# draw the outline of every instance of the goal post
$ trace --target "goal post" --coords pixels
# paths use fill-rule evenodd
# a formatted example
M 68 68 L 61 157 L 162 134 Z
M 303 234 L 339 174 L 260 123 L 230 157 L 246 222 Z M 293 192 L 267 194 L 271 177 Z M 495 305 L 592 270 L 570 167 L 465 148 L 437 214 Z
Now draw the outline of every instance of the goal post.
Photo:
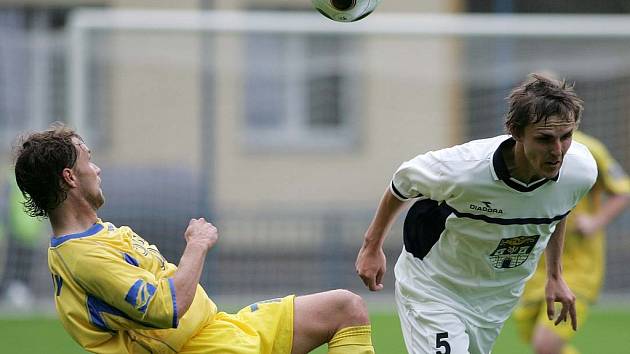
M 395 13 L 376 13 L 361 21 L 349 24 L 333 22 L 316 13 L 307 12 L 237 11 L 222 10 L 208 11 L 178 10 L 116 10 L 80 9 L 75 12 L 70 25 L 73 30 L 106 29 L 187 31 L 310 33 L 338 33 L 372 35 L 449 35 L 469 37 L 473 36 L 578 37 L 582 38 L 615 37 L 627 38 L 630 34 L 629 15 L 545 15 L 493 14 Z

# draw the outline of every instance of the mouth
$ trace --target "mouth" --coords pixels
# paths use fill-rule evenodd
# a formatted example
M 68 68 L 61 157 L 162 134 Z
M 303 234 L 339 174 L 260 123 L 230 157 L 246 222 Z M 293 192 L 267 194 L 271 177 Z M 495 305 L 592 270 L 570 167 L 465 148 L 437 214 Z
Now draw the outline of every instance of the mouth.
M 561 161 L 559 160 L 555 161 L 551 161 L 545 162 L 545 165 L 552 168 L 556 168 L 560 166 L 561 165 Z

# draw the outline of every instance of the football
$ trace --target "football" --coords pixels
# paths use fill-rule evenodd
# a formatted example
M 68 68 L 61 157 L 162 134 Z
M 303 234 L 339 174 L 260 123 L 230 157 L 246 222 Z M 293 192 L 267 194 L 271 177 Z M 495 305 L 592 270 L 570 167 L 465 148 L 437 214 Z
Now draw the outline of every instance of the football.
M 381 0 L 312 0 L 313 7 L 326 17 L 332 20 L 340 22 L 352 22 L 360 20 L 366 17 L 373 12 Z

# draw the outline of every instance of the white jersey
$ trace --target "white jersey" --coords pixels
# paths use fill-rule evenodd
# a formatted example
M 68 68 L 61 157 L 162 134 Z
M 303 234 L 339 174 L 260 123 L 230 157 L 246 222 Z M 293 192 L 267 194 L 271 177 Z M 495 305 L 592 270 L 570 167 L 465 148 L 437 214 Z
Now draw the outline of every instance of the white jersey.
M 502 149 L 511 147 L 515 142 L 510 136 L 505 135 L 476 141 L 420 155 L 402 164 L 395 174 L 391 184 L 391 192 L 401 200 L 418 199 L 408 212 L 404 226 L 404 249 L 395 267 L 395 274 L 403 297 L 416 301 L 436 301 L 447 305 L 465 315 L 477 325 L 484 327 L 503 323 L 509 316 L 523 290 L 525 281 L 532 275 L 555 227 L 570 211 L 595 182 L 597 175 L 596 164 L 589 151 L 582 145 L 574 141 L 566 154 L 558 176 L 553 179 L 542 179 L 526 185 L 510 176 L 501 153 Z

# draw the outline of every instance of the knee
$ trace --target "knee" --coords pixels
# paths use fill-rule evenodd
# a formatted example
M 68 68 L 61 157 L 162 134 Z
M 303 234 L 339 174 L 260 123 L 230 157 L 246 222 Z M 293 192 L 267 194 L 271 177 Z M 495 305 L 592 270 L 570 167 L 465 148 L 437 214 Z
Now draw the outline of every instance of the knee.
M 560 354 L 566 342 L 559 336 L 555 333 L 549 329 L 543 326 L 536 326 L 533 337 L 532 344 L 533 349 L 535 354 Z
M 342 324 L 346 326 L 364 325 L 369 323 L 369 316 L 367 308 L 362 298 L 350 291 L 342 289 L 334 290 L 336 300 L 337 298 L 335 309 L 342 319 Z
M 556 348 L 545 341 L 543 340 L 533 340 L 532 345 L 533 350 L 535 354 L 560 354 L 560 352 Z
M 535 354 L 552 354 L 548 352 L 547 348 L 543 347 L 545 346 L 540 344 L 541 343 L 533 342 L 532 345 L 533 350 Z

